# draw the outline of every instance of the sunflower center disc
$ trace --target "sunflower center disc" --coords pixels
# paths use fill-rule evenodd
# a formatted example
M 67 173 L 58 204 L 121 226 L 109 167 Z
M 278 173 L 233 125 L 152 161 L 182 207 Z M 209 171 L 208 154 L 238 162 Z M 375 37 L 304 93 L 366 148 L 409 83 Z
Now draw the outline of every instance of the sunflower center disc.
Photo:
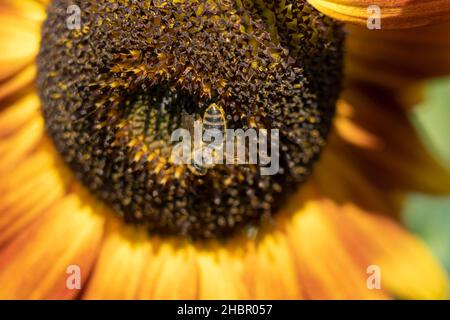
M 49 5 L 47 19 L 43 27 L 41 50 L 38 59 L 38 85 L 47 131 L 65 161 L 84 185 L 109 205 L 127 222 L 146 226 L 151 234 L 184 236 L 193 239 L 224 238 L 236 233 L 267 224 L 283 203 L 309 175 L 324 146 L 330 128 L 341 83 L 343 33 L 340 25 L 319 13 L 303 0 L 271 1 L 267 0 L 241 1 L 218 0 L 160 1 L 82 1 L 78 10 L 67 11 L 72 4 L 72 0 L 58 0 Z M 180 163 L 174 161 L 175 144 L 170 140 L 177 128 L 192 134 L 198 122 L 203 122 L 203 132 L 208 125 L 229 136 L 228 130 L 244 132 L 254 130 L 260 139 L 262 130 L 266 130 L 265 138 L 271 137 L 270 132 L 278 132 L 279 142 L 269 146 L 267 155 L 276 155 L 269 164 L 259 159 L 257 163 L 221 164 L 206 165 L 195 161 Z M 279 169 L 269 175 L 261 169 L 268 166 L 278 161 Z

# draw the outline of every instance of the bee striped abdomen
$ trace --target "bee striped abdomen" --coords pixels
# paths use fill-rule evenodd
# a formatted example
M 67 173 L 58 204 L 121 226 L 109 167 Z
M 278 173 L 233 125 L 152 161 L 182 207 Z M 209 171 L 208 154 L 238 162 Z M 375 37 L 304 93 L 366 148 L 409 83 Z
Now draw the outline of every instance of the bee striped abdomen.
M 226 120 L 224 110 L 216 104 L 212 103 L 206 110 L 203 117 L 203 122 L 204 130 L 218 130 L 221 132 L 225 132 L 226 128 Z

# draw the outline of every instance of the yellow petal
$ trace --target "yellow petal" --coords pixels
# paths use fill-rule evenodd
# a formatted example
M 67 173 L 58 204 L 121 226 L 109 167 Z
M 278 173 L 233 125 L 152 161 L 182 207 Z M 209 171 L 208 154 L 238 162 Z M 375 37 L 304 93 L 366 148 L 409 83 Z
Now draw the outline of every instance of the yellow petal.
M 276 230 L 263 236 L 263 238 L 254 243 L 249 244 L 245 257 L 245 281 L 250 291 L 251 299 L 304 299 L 305 295 L 303 291 L 301 280 L 299 276 L 294 254 L 292 252 L 290 244 L 284 232 Z
M 317 9 L 325 14 L 341 21 L 363 26 L 367 26 L 367 21 L 374 11 L 368 10 L 369 6 L 376 5 L 381 9 L 381 25 L 383 29 L 391 29 L 408 28 L 443 22 L 450 21 L 450 3 L 446 0 L 380 0 L 376 1 L 368 0 L 306 0 Z
M 198 281 L 197 254 L 195 247 L 190 244 L 177 245 L 170 242 L 167 244 L 162 244 L 159 248 L 155 248 L 149 264 L 150 268 L 157 269 L 157 277 L 153 285 L 146 279 L 153 278 L 148 274 L 142 279 L 145 283 L 141 288 L 138 298 L 149 299 L 198 299 Z
M 150 237 L 145 229 L 125 225 L 122 221 L 113 218 L 109 220 L 104 241 L 93 276 L 82 299 L 196 299 L 198 289 L 196 257 L 193 246 L 188 244 L 178 245 L 168 239 L 160 240 Z
M 145 231 L 131 227 L 125 226 L 123 222 L 112 218 L 108 222 L 104 242 L 101 249 L 96 266 L 91 279 L 83 297 L 85 299 L 135 299 L 140 285 L 142 285 L 142 276 L 151 253 L 151 244 Z
M 249 299 L 248 288 L 243 281 L 243 261 L 241 253 L 230 251 L 228 248 L 219 245 L 203 250 L 199 250 L 197 259 L 199 278 L 198 299 Z
M 44 10 L 43 6 L 31 1 L 26 0 L 24 1 L 2 1 L 0 4 L 0 23 L 2 27 L 0 31 L 0 80 L 10 77 L 28 64 L 33 62 L 34 58 L 38 52 L 40 35 L 40 25 L 44 17 Z

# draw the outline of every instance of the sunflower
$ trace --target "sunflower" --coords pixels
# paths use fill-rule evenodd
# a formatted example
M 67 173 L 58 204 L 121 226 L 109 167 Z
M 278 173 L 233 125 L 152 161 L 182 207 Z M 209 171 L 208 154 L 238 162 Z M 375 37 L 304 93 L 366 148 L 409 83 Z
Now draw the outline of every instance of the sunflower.
M 426 79 L 450 73 L 449 31 L 450 3 L 446 0 L 379 0 L 381 30 L 368 30 L 370 0 L 294 0 L 90 1 L 0 0 L 0 272 L 0 297 L 6 299 L 429 299 L 447 298 L 447 276 L 422 242 L 402 227 L 401 210 L 405 193 L 413 191 L 434 194 L 450 194 L 450 175 L 427 151 L 409 122 L 408 112 L 421 99 L 421 84 Z M 230 128 L 276 128 L 280 130 L 280 173 L 263 177 L 254 165 L 231 166 L 219 165 L 200 175 L 171 162 L 167 155 L 169 133 L 194 116 L 198 116 L 212 103 L 222 108 Z M 381 287 L 372 288 L 367 283 L 374 266 L 381 270 Z M 67 285 L 73 265 L 78 268 L 80 285 L 74 289 Z M 68 8 L 79 8 L 79 27 L 72 28 L 66 23 L 77 11 Z

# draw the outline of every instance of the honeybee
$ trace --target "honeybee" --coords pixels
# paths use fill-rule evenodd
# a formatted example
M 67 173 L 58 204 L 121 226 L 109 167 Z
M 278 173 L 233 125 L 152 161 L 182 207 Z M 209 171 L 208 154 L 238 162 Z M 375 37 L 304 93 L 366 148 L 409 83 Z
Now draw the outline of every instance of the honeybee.
M 205 111 L 203 115 L 202 121 L 203 127 L 202 137 L 205 132 L 209 130 L 209 131 L 216 130 L 222 133 L 222 144 L 221 148 L 223 152 L 223 144 L 226 140 L 226 135 L 227 125 L 226 116 L 223 108 L 215 103 L 212 103 Z M 205 163 L 204 161 L 198 162 L 196 160 L 196 155 L 203 155 L 203 152 L 206 146 L 202 139 L 200 145 L 196 148 L 194 148 L 191 159 L 192 159 L 191 163 L 189 167 L 192 172 L 197 175 L 206 175 L 207 171 L 211 168 L 215 166 L 214 160 L 212 163 Z M 216 154 L 211 154 L 215 159 Z

